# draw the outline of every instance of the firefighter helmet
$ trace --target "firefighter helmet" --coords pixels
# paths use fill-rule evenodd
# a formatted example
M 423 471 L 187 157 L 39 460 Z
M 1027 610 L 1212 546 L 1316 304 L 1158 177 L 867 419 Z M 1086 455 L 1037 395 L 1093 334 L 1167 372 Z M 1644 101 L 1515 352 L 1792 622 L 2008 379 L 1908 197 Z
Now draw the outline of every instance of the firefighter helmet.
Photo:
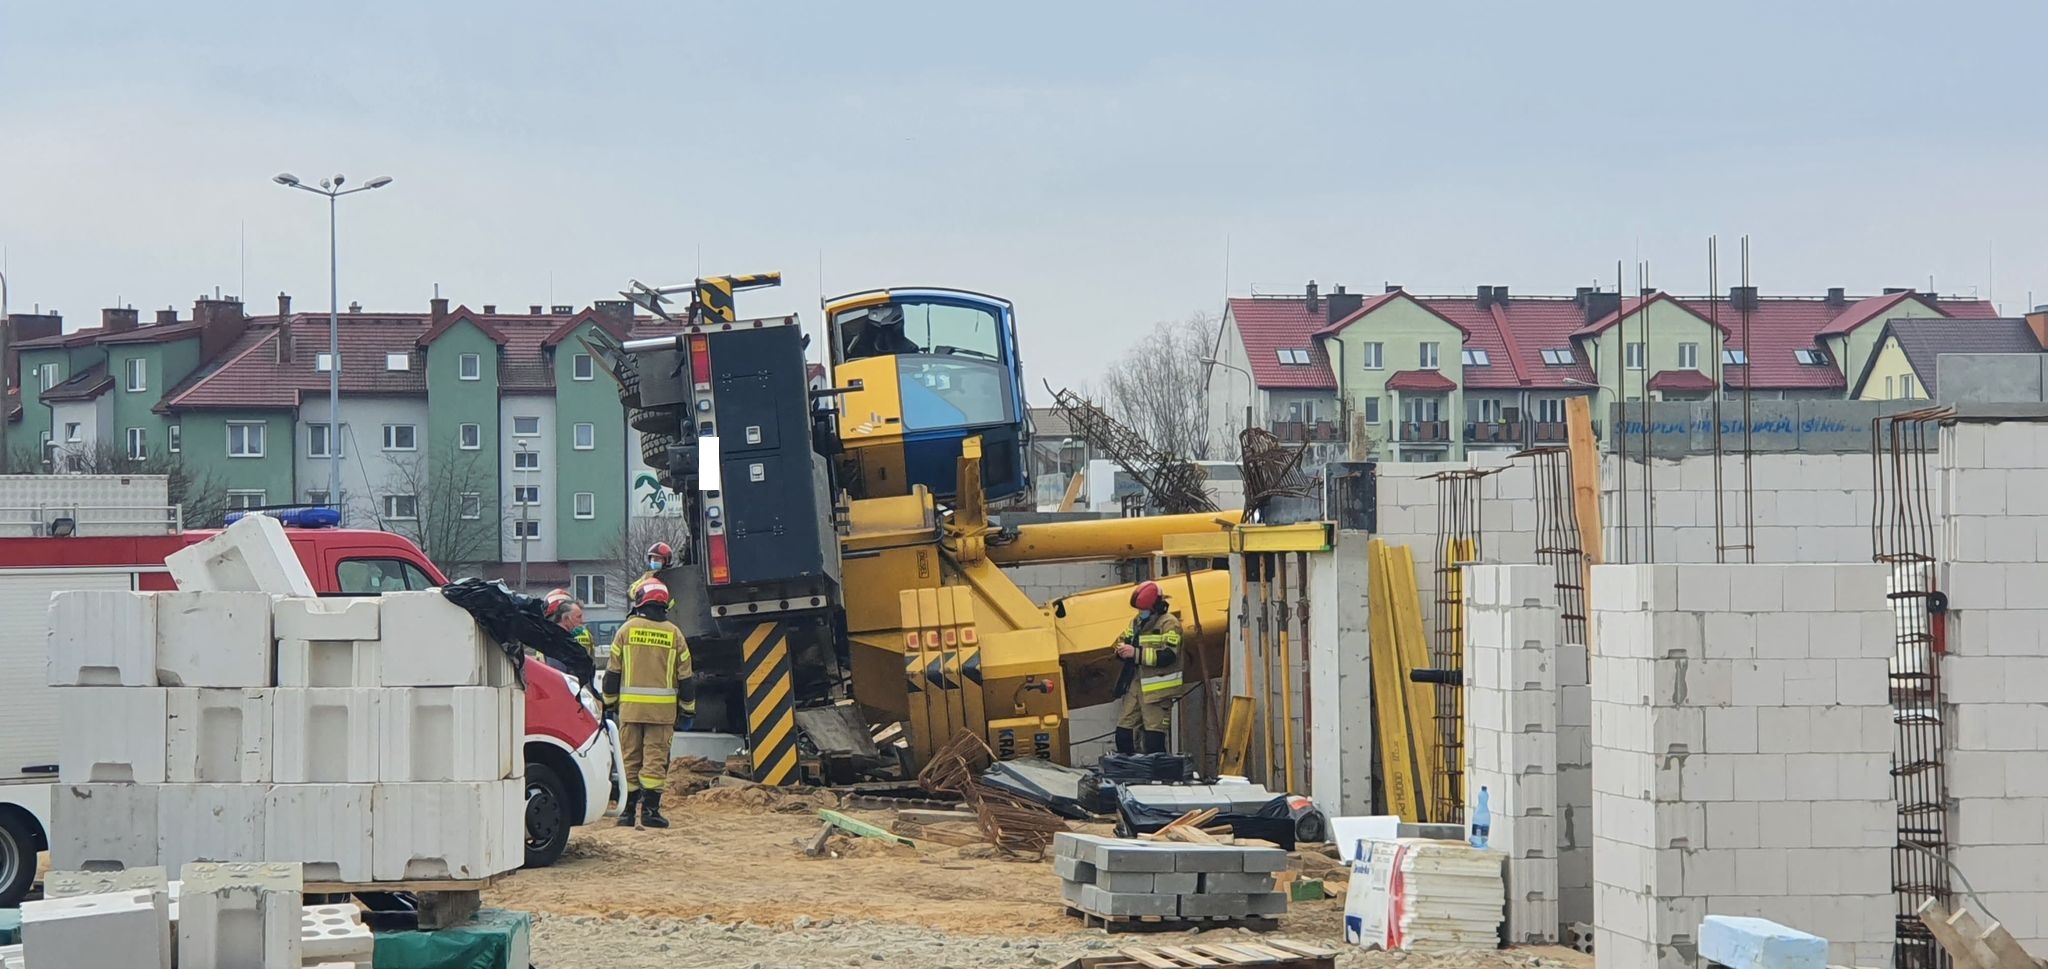
M 636 608 L 653 603 L 667 605 L 672 601 L 668 587 L 659 580 L 647 579 L 641 582 L 633 594 L 633 606 Z
M 1147 581 L 1138 584 L 1134 589 L 1130 599 L 1131 606 L 1142 611 L 1150 611 L 1157 607 L 1163 600 L 1163 595 L 1160 588 L 1156 582 Z

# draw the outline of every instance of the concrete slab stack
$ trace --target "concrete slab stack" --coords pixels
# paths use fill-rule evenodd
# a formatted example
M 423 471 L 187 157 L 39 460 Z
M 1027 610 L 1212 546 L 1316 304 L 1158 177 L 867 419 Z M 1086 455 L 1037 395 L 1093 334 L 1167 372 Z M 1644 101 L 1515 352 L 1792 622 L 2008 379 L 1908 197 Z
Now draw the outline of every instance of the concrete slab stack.
M 1603 962 L 1674 969 L 1695 965 L 1698 927 L 1707 914 L 1775 918 L 1832 939 L 1835 962 L 1888 965 L 1893 934 L 1890 854 L 1897 835 L 1890 771 L 1893 732 L 1888 690 L 1895 621 L 1885 598 L 1885 567 L 1877 565 L 1644 565 L 1593 568 L 1593 839 L 1597 950 Z
M 1287 854 L 1280 849 L 1138 841 L 1062 832 L 1054 838 L 1054 867 L 1061 880 L 1062 897 L 1070 908 L 1109 921 L 1149 919 L 1157 921 L 1275 919 L 1287 911 L 1287 895 L 1275 889 L 1275 875 L 1287 866 Z
M 60 688 L 59 786 L 53 794 L 53 863 L 56 868 L 105 870 L 196 862 L 300 861 L 315 880 L 357 882 L 415 877 L 478 878 L 516 868 L 523 859 L 524 696 L 513 685 L 509 660 L 468 614 L 433 591 L 335 601 L 312 598 L 302 575 L 272 575 L 300 569 L 274 520 L 249 518 L 172 558 L 173 576 L 200 592 L 60 592 L 51 599 L 49 683 Z M 374 823 L 378 805 L 402 822 Z
M 1554 570 L 1547 565 L 1467 566 L 1464 680 L 1465 688 L 1466 818 L 1472 817 L 1480 790 L 1489 792 L 1490 846 L 1507 855 L 1507 919 L 1511 942 L 1555 944 L 1560 932 L 1558 738 L 1559 704 L 1557 638 L 1559 628 Z

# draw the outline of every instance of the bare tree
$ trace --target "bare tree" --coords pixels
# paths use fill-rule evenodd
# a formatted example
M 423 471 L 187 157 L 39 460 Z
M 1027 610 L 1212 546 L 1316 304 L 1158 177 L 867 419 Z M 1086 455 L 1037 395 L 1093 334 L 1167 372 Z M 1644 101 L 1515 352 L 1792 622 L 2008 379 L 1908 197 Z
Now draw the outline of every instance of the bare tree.
M 16 474 L 97 474 L 160 475 L 165 476 L 169 503 L 182 507 L 182 523 L 188 528 L 216 528 L 222 525 L 228 508 L 227 485 L 209 470 L 186 464 L 180 455 L 154 450 L 141 459 L 132 458 L 121 445 L 112 442 L 95 442 L 92 446 L 59 447 L 46 456 L 33 449 L 16 449 L 9 464 Z
M 1106 412 L 1139 433 L 1157 449 L 1197 460 L 1207 460 L 1212 453 L 1207 403 L 1207 368 L 1201 361 L 1211 354 L 1219 321 L 1212 313 L 1198 312 L 1179 322 L 1161 322 L 1116 360 L 1104 374 L 1095 396 Z
M 403 536 L 414 542 L 443 572 L 451 576 L 473 574 L 483 565 L 499 561 L 499 523 L 491 513 L 492 502 L 484 500 L 496 490 L 494 468 L 485 462 L 481 452 L 444 449 L 431 461 L 423 454 L 387 455 L 382 494 L 356 495 L 350 502 L 352 518 L 375 522 L 377 527 Z
M 610 597 L 623 597 L 630 584 L 645 572 L 645 554 L 648 548 L 658 542 L 667 542 L 676 553 L 677 561 L 683 561 L 689 554 L 691 536 L 686 518 L 674 515 L 656 516 L 629 515 L 626 524 L 615 541 L 607 550 L 604 562 L 599 573 L 605 576 Z

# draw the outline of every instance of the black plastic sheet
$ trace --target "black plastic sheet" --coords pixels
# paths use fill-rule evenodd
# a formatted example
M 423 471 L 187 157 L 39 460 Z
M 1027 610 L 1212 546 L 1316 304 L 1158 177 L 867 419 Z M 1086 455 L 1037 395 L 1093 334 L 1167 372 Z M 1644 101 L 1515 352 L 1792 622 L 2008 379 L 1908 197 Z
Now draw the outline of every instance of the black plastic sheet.
M 469 613 L 499 645 L 511 661 L 516 675 L 523 687 L 525 651 L 531 648 L 576 680 L 596 692 L 595 667 L 587 651 L 569 632 L 543 616 L 544 600 L 514 593 L 501 582 L 489 582 L 475 578 L 466 578 L 441 587 L 443 596 Z
M 1149 804 L 1138 799 L 1129 788 L 1119 788 L 1117 796 L 1118 822 L 1117 833 L 1125 838 L 1155 831 L 1190 811 L 1214 807 L 1220 812 L 1203 827 L 1228 825 L 1234 837 L 1266 840 L 1291 851 L 1299 841 L 1320 842 L 1329 838 L 1327 818 L 1306 796 L 1286 794 L 1277 795 L 1253 811 L 1234 809 L 1226 799 L 1207 806 L 1184 802 Z
M 1101 756 L 1099 770 L 1104 780 L 1123 783 L 1182 783 L 1193 779 L 1195 775 L 1194 761 L 1190 755 L 1166 753 L 1127 754 L 1112 753 Z

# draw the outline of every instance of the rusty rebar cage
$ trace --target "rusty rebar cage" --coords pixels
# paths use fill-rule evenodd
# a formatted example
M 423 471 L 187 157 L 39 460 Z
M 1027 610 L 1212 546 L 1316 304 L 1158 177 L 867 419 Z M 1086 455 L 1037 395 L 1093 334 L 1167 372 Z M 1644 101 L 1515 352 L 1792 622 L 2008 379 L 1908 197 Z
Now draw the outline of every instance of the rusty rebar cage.
M 1431 783 L 1431 821 L 1463 823 L 1463 714 L 1464 592 L 1461 565 L 1482 560 L 1484 534 L 1482 492 L 1483 480 L 1505 468 L 1451 470 L 1430 476 L 1438 485 L 1437 523 L 1435 547 L 1435 583 L 1430 630 L 1430 659 L 1433 669 L 1448 674 L 1434 684 L 1434 720 L 1439 756 Z

